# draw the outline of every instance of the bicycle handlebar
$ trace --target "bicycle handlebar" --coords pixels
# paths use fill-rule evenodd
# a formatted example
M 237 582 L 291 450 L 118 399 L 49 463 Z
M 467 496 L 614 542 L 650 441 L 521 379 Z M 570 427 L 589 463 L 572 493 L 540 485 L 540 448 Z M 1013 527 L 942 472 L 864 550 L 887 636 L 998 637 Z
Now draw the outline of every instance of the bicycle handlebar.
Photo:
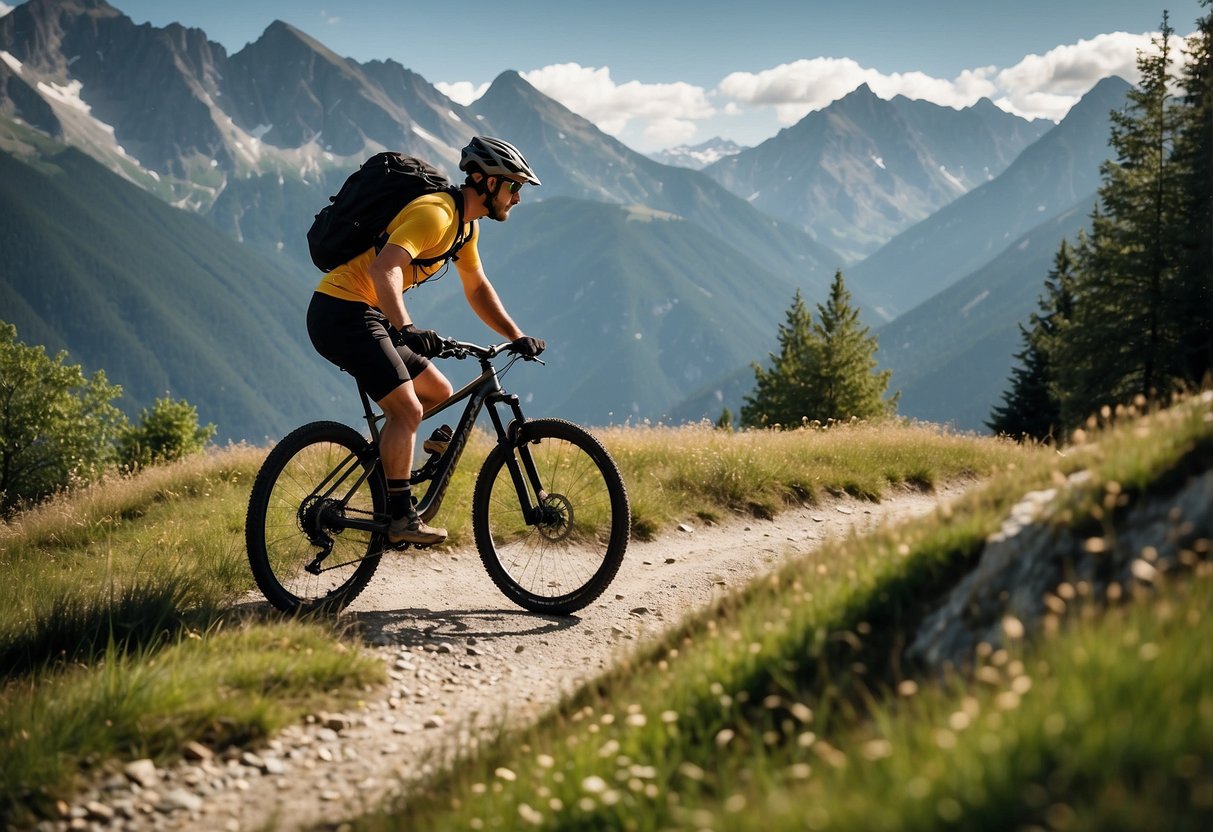
M 489 360 L 504 352 L 512 351 L 513 342 L 506 342 L 490 346 L 483 346 L 469 342 L 464 342 L 453 339 L 443 339 L 443 350 L 435 357 L 440 358 L 453 358 L 462 360 L 470 356 L 483 360 Z M 545 363 L 536 356 L 520 356 L 525 360 Z

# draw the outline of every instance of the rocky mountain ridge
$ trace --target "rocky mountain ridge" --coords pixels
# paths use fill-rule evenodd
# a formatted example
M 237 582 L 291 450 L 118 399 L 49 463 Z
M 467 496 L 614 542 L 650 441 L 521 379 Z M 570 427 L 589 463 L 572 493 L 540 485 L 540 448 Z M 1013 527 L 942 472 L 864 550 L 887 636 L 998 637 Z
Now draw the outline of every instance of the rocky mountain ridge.
M 962 111 L 900 96 L 886 102 L 864 84 L 837 102 L 808 116 L 760 145 L 725 158 L 705 168 L 705 172 L 771 216 L 794 218 L 819 241 L 841 251 L 852 261 L 862 259 L 891 238 L 981 184 L 996 178 L 1022 151 L 1053 125 L 1048 122 L 1029 122 L 998 109 L 986 99 Z

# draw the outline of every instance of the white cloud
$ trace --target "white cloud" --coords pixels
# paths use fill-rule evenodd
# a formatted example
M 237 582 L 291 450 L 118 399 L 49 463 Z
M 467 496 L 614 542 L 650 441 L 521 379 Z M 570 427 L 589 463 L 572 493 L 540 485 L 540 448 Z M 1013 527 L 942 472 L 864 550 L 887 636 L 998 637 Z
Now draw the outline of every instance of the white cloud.
M 321 10 L 320 14 L 326 24 L 331 25 L 335 25 L 341 22 L 341 17 L 334 15 L 330 15 L 326 10 Z
M 966 70 L 954 79 L 941 79 L 919 72 L 885 74 L 873 69 L 863 67 L 852 59 L 819 58 L 782 65 L 759 73 L 732 73 L 721 81 L 715 93 L 742 107 L 773 107 L 781 123 L 790 124 L 846 95 L 865 82 L 878 96 L 888 99 L 901 95 L 914 99 L 929 100 L 944 106 L 969 107 L 983 97 L 991 97 L 999 91 L 992 80 L 996 70 L 993 66 Z
M 1000 91 L 999 106 L 1021 115 L 1059 119 L 1098 81 L 1110 75 L 1117 75 L 1135 84 L 1139 79 L 1136 64 L 1138 51 L 1151 49 L 1151 35 L 1117 32 L 1099 36 L 1073 44 L 1059 46 L 1042 55 L 1028 55 L 1017 64 L 998 73 L 997 82 Z M 1180 52 L 1178 38 L 1173 44 L 1177 57 Z
M 683 119 L 670 118 L 668 119 L 654 119 L 644 130 L 644 137 L 657 147 L 667 147 L 685 143 L 695 136 L 697 129 L 696 122 Z
M 521 73 L 529 83 L 613 136 L 624 134 L 652 149 L 691 141 L 698 129 L 727 118 L 750 122 L 774 114 L 779 124 L 789 125 L 847 95 L 862 84 L 868 84 L 875 94 L 888 100 L 898 95 L 958 108 L 968 107 L 987 97 L 1004 110 L 1026 117 L 1059 120 L 1097 81 L 1114 73 L 1135 84 L 1137 51 L 1150 49 L 1151 35 L 1116 32 L 1056 47 L 1043 55 L 1028 55 L 1011 67 L 986 66 L 967 69 L 952 78 L 938 78 L 922 72 L 884 73 L 847 58 L 816 58 L 799 60 L 758 72 L 731 72 L 712 91 L 687 83 L 615 82 L 608 67 L 587 67 L 574 63 L 556 64 Z M 462 81 L 435 85 L 452 100 L 469 105 L 483 94 L 489 85 Z M 1182 39 L 1177 36 L 1173 44 L 1176 57 L 1182 56 Z
M 733 73 L 723 79 L 715 93 L 730 100 L 730 105 L 754 107 L 770 106 L 774 108 L 781 123 L 790 124 L 844 96 L 865 82 L 878 96 L 888 99 L 900 94 L 910 98 L 931 100 L 942 105 L 961 107 L 970 106 L 981 98 L 995 93 L 996 89 L 989 79 L 995 70 L 992 66 L 965 71 L 953 80 L 938 79 L 921 72 L 883 74 L 876 70 L 863 67 L 852 59 L 818 58 L 785 64 L 759 73 Z
M 1004 109 L 1026 117 L 1058 120 L 1100 79 L 1115 74 L 1135 83 L 1138 50 L 1149 50 L 1151 35 L 1117 32 L 1057 47 L 1043 55 L 1028 55 L 1015 65 L 1001 70 L 992 66 L 966 70 L 953 79 L 938 78 L 919 72 L 885 74 L 863 66 L 851 59 L 821 58 L 801 60 L 756 73 L 731 73 L 721 81 L 714 94 L 728 101 L 724 108 L 773 108 L 782 124 L 792 124 L 810 112 L 823 108 L 865 82 L 883 99 L 899 95 L 929 101 L 943 106 L 968 107 L 987 96 Z M 1178 38 L 1175 53 L 1180 53 Z
M 480 98 L 489 87 L 488 82 L 478 85 L 465 81 L 451 83 L 439 82 L 433 84 L 436 88 L 453 101 L 466 106 Z
M 715 115 L 715 110 L 703 88 L 682 82 L 653 84 L 631 81 L 620 85 L 611 80 L 609 67 L 583 67 L 575 63 L 548 66 L 521 74 L 523 78 L 542 92 L 593 122 L 603 131 L 613 135 L 620 134 L 631 120 L 638 119 L 649 122 L 649 129 L 686 135 L 686 124 Z

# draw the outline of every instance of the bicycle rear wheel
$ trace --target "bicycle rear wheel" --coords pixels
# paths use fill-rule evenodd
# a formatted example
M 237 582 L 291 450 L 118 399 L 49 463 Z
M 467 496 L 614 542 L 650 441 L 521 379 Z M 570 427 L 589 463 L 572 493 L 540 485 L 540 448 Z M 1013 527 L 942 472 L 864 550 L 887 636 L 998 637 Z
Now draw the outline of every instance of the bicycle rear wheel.
M 386 497 L 373 446 L 353 428 L 336 422 L 314 422 L 298 428 L 282 440 L 267 457 L 253 484 L 246 520 L 246 544 L 252 573 L 260 590 L 274 607 L 287 612 L 338 611 L 348 605 L 365 587 L 378 566 L 384 542 L 380 534 L 343 527 L 342 519 L 370 520 L 386 511 Z
M 575 424 L 553 418 L 525 422 L 517 448 L 500 445 L 489 454 L 478 476 L 473 501 L 473 527 L 480 558 L 493 581 L 508 598 L 532 612 L 567 614 L 580 610 L 599 597 L 617 573 L 627 547 L 630 530 L 630 508 L 623 480 L 613 459 L 594 437 Z M 527 523 L 507 460 L 513 457 L 521 461 L 526 479 L 525 457 L 532 459 L 542 489 L 536 495 L 532 489 L 531 501 L 540 507 L 538 522 Z

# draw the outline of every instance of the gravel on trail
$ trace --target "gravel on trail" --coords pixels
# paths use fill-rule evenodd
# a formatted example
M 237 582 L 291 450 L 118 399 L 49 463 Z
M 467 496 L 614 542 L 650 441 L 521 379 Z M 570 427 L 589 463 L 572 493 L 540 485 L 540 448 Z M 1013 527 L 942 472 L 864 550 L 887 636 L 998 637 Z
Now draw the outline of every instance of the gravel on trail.
M 740 518 L 716 525 L 685 521 L 651 542 L 632 541 L 617 578 L 600 599 L 573 617 L 538 616 L 515 607 L 493 586 L 472 547 L 385 557 L 367 589 L 344 614 L 388 668 L 389 682 L 338 712 L 313 714 L 254 751 L 216 750 L 190 743 L 177 763 L 159 768 L 149 760 L 136 761 L 60 807 L 61 820 L 44 822 L 43 829 L 152 830 L 206 830 L 293 829 L 340 822 L 378 805 L 388 795 L 442 763 L 445 754 L 478 741 L 503 725 L 533 719 L 581 683 L 597 676 L 644 641 L 778 565 L 786 557 L 805 554 L 827 539 L 870 531 L 876 524 L 927 514 L 958 492 L 946 490 L 933 494 L 900 489 L 878 504 L 844 498 L 786 511 L 771 520 Z

